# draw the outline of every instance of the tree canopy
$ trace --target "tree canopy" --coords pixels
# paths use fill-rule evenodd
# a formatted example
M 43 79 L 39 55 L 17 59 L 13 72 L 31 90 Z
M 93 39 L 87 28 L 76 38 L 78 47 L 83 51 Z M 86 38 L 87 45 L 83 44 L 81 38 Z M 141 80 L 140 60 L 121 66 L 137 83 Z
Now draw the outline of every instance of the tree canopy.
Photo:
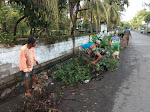
M 1 11 L 1 25 L 4 32 L 8 32 L 6 31 L 13 32 L 14 30 L 14 36 L 16 35 L 17 31 L 17 27 L 19 27 L 19 30 L 22 29 L 21 33 L 23 30 L 27 29 L 28 35 L 29 33 L 31 34 L 34 28 L 34 32 L 36 32 L 36 29 L 41 31 L 40 35 L 41 35 L 43 31 L 49 32 L 50 30 L 51 34 L 53 34 L 52 30 L 63 30 L 59 32 L 63 32 L 65 33 L 67 32 L 73 35 L 76 28 L 76 23 L 79 23 L 79 21 L 83 21 L 82 24 L 84 23 L 88 23 L 88 25 L 86 24 L 80 26 L 88 27 L 90 22 L 90 27 L 91 31 L 98 31 L 99 28 L 101 23 L 106 22 L 108 26 L 117 26 L 120 22 L 120 11 L 123 9 L 124 5 L 129 5 L 128 0 L 103 0 L 105 1 L 97 0 L 8 0 L 6 3 L 5 0 L 1 0 L 3 1 L 0 1 Z M 7 14 L 10 15 L 6 17 L 10 18 L 5 20 L 2 18 L 4 14 L 3 12 L 4 10 L 5 12 L 4 7 L 7 8 Z M 9 27 L 7 26 L 8 22 L 11 26 Z M 83 7 L 81 3 L 81 1 L 83 3 Z M 28 30 L 31 29 L 30 31 Z M 67 30 L 69 31 L 64 31 Z

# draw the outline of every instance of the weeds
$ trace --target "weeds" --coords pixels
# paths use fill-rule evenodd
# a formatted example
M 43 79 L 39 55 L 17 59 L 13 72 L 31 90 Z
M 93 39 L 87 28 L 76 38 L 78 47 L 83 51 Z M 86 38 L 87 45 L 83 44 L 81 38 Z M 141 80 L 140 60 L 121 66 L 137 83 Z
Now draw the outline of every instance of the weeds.
M 80 61 L 76 58 L 75 57 L 74 61 L 70 62 L 71 63 L 66 63 L 63 65 L 58 65 L 57 63 L 56 68 L 57 69 L 56 72 L 53 73 L 52 76 L 53 79 L 57 79 L 61 81 L 62 84 L 63 82 L 63 84 L 72 86 L 76 84 L 78 82 L 79 82 L 83 83 L 85 79 L 86 80 L 90 80 L 91 77 L 90 74 L 91 73 L 89 69 L 84 66 L 85 62 L 84 64 L 84 60 L 81 59 Z
M 83 83 L 85 80 L 89 80 L 91 79 L 92 69 L 93 68 L 91 62 L 89 63 L 88 68 L 85 65 L 85 61 L 83 59 L 79 60 L 77 59 L 79 58 L 74 58 L 74 60 L 68 63 L 66 63 L 62 65 L 57 64 L 56 67 L 56 71 L 52 74 L 52 78 L 59 81 L 63 84 L 72 86 L 79 82 Z M 100 50 L 100 51 L 103 56 L 102 60 L 98 63 L 96 65 L 96 70 L 99 71 L 114 71 L 119 65 L 119 61 L 112 58 L 111 54 L 110 56 L 110 51 L 111 51 L 109 42 L 112 36 L 113 35 L 110 35 L 106 37 L 101 41 Z M 94 42 L 98 39 L 97 35 L 93 35 L 92 37 L 92 41 Z

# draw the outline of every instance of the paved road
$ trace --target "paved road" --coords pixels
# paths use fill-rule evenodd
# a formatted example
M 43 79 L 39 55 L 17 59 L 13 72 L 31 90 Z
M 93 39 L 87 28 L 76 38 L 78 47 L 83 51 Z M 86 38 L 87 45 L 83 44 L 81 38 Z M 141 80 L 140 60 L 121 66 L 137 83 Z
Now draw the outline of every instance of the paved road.
M 142 35 L 150 36 L 150 33 L 145 33 L 143 34 Z M 140 32 L 137 33 L 141 34 Z
M 130 42 L 129 49 L 131 49 L 128 54 L 130 63 L 126 65 L 135 66 L 133 67 L 132 68 L 132 72 L 130 72 L 128 79 L 124 81 L 115 96 L 114 105 L 112 112 L 150 112 L 150 37 L 148 36 L 142 35 L 138 33 L 132 32 L 133 38 Z

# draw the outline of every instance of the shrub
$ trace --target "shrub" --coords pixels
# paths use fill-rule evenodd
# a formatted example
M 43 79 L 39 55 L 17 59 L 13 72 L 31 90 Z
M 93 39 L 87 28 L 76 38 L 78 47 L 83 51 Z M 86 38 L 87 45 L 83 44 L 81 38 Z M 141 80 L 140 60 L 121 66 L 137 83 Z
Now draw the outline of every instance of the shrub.
M 101 49 L 106 50 L 110 53 L 108 54 L 104 54 L 102 60 L 98 63 L 96 65 L 96 69 L 99 71 L 108 71 L 106 70 L 110 71 L 114 71 L 114 70 L 118 65 L 119 67 L 119 61 L 112 58 L 111 54 L 110 56 L 111 48 L 109 42 L 111 38 L 113 35 L 114 34 L 110 34 L 110 35 L 106 37 L 101 41 L 101 45 L 98 47 Z M 95 35 L 92 36 L 92 40 L 94 43 L 97 38 L 97 36 Z M 121 48 L 122 50 L 122 45 Z
M 86 80 L 90 80 L 91 76 L 90 75 L 90 70 L 83 65 L 85 64 L 84 60 L 80 60 L 80 61 L 76 58 L 75 57 L 74 61 L 67 63 L 66 63 L 62 65 L 58 65 L 57 63 L 56 68 L 57 69 L 56 72 L 53 73 L 52 76 L 53 79 L 57 79 L 61 81 L 60 82 L 66 85 L 68 85 L 72 86 L 78 82 L 84 83 L 83 82 Z
M 110 47 L 109 40 L 108 38 L 104 38 L 101 42 L 100 46 L 101 48 L 105 48 L 108 49 Z
M 96 65 L 96 69 L 99 71 L 108 71 L 106 70 L 110 71 L 114 71 L 116 68 L 117 67 L 119 66 L 119 61 L 112 58 L 111 56 L 106 54 L 106 55 L 103 56 L 102 60 L 98 63 Z
M 15 38 L 12 33 L 8 33 L 4 32 L 5 33 L 1 33 L 0 36 L 0 42 L 7 42 L 14 41 Z
M 92 41 L 95 43 L 96 40 L 99 40 L 98 36 L 95 34 L 93 35 L 92 36 Z
M 118 33 L 118 35 L 124 32 L 122 31 L 118 31 L 117 35 Z
M 59 36 L 63 35 L 63 31 L 61 30 L 57 30 L 54 32 L 53 33 L 54 36 Z

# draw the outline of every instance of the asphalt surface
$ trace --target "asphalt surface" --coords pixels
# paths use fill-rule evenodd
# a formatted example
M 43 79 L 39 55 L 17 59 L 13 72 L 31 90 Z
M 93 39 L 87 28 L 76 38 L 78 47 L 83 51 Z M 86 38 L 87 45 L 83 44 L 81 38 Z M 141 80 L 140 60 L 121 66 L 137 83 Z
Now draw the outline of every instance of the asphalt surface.
M 133 39 L 130 39 L 129 46 L 125 49 L 120 52 L 120 64 L 119 69 L 113 72 L 106 72 L 103 79 L 98 81 L 92 81 L 86 84 L 80 84 L 73 88 L 69 88 L 68 87 L 66 91 L 63 92 L 69 91 L 65 94 L 64 94 L 63 98 L 58 107 L 58 108 L 62 110 L 62 112 L 150 112 L 150 63 L 150 36 L 143 35 L 136 32 L 131 32 L 132 34 Z M 22 99 L 18 95 L 18 99 L 17 97 L 2 105 L 0 105 L 0 112 L 8 112 L 11 110 L 13 110 L 13 106 L 19 103 Z
M 146 31 L 143 35 L 143 32 L 142 35 L 150 36 L 150 31 L 149 33 L 147 32 L 146 34 Z M 140 32 L 137 33 L 141 34 Z
M 130 46 L 128 47 L 131 49 L 132 53 L 130 54 L 128 54 L 130 63 L 130 65 L 134 66 L 131 73 L 130 74 L 128 79 L 123 82 L 123 83 L 116 94 L 116 97 L 114 101 L 115 102 L 114 105 L 112 112 L 150 112 L 150 72 L 150 37 L 132 32 L 133 38 L 130 42 Z M 135 52 L 138 55 L 134 55 Z M 132 60 L 137 60 L 135 61 Z

